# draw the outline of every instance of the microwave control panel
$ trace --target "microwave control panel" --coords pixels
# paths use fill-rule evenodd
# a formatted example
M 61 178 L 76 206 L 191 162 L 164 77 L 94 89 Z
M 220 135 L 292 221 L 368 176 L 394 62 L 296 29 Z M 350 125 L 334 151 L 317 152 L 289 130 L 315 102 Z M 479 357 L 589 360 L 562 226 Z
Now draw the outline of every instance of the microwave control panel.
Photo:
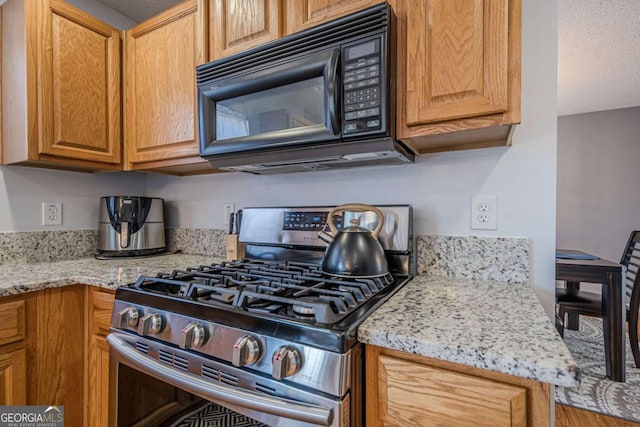
M 381 38 L 377 37 L 354 45 L 347 46 L 342 48 L 343 64 L 343 136 L 381 130 L 383 125 L 382 105 L 385 97 L 382 72 L 384 64 L 381 48 Z

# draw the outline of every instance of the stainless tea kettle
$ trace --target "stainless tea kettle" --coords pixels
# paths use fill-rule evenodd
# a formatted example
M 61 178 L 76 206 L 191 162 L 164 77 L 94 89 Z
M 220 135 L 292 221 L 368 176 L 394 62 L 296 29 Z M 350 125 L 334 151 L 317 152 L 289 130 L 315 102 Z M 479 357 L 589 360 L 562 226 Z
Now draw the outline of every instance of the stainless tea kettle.
M 379 242 L 378 237 L 384 223 L 384 217 L 381 211 L 375 207 L 364 204 L 347 204 L 332 209 L 328 215 L 327 221 L 331 234 L 321 231 L 318 237 L 330 244 L 326 250 L 321 269 L 326 273 L 337 276 L 360 277 L 379 277 L 388 273 L 388 266 L 383 247 Z M 347 227 L 342 231 L 338 231 L 333 222 L 333 216 L 340 211 L 361 212 L 373 211 L 378 217 L 379 222 L 376 228 L 372 231 L 366 228 L 360 227 L 360 219 L 351 219 L 351 226 Z

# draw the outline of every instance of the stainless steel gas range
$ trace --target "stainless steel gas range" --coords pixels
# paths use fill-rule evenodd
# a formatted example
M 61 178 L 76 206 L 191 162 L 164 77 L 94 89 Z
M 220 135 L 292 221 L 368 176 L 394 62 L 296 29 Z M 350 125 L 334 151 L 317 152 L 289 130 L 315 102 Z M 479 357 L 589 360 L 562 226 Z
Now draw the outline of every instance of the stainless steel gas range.
M 318 236 L 332 207 L 276 208 L 246 208 L 243 212 L 240 240 L 247 244 L 247 259 L 200 266 L 139 277 L 136 283 L 118 288 L 112 318 L 112 329 L 108 339 L 110 346 L 110 425 L 173 426 L 206 425 L 202 420 L 189 421 L 200 414 L 222 411 L 233 420 L 221 425 L 314 426 L 363 426 L 363 351 L 356 339 L 357 326 L 413 276 L 415 269 L 411 206 L 378 206 L 384 215 L 384 227 L 380 235 L 389 266 L 389 275 L 371 278 L 340 278 L 323 273 L 320 266 L 326 245 Z M 356 218 L 362 227 L 373 229 L 377 224 L 377 216 L 361 212 L 345 212 L 332 218 L 338 228 Z

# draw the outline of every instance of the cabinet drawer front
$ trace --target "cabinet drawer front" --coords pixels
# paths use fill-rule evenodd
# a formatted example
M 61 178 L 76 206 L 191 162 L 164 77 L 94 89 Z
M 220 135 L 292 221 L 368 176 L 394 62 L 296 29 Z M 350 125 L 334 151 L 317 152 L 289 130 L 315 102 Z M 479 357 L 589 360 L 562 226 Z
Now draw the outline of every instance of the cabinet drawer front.
M 21 300 L 22 301 L 13 301 L 0 304 L 0 345 L 6 344 L 22 340 L 25 338 L 25 301 Z
M 379 394 L 381 402 L 380 413 L 383 425 L 424 426 L 526 426 L 526 404 L 527 392 L 525 388 L 495 381 L 388 357 L 379 357 Z
M 111 318 L 115 295 L 111 292 L 97 290 L 91 289 L 91 300 L 92 320 L 91 318 L 92 326 L 92 333 L 94 334 L 107 335 L 111 324 Z

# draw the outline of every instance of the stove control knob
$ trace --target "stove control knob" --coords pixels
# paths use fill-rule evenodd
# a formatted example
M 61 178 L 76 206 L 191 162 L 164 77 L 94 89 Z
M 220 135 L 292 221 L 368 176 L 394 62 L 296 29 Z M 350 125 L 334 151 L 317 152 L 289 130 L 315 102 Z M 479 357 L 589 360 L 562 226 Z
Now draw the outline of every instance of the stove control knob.
M 204 327 L 199 323 L 195 322 L 191 323 L 181 330 L 181 340 L 180 347 L 187 349 L 194 349 L 199 347 L 205 343 L 206 339 L 206 333 Z
M 302 359 L 299 351 L 291 346 L 282 346 L 273 354 L 272 361 L 273 366 L 272 377 L 277 380 L 280 380 L 298 373 L 302 366 Z
M 138 317 L 139 319 L 138 310 L 134 307 L 128 307 L 118 312 L 119 324 L 119 328 L 135 327 L 138 323 Z
M 141 318 L 138 325 L 138 333 L 141 335 L 153 335 L 157 334 L 162 330 L 163 324 L 162 317 L 157 313 L 149 313 Z
M 232 364 L 237 367 L 240 367 L 253 364 L 253 363 L 257 362 L 261 355 L 260 343 L 256 338 L 246 335 L 238 339 L 234 344 L 232 358 Z

